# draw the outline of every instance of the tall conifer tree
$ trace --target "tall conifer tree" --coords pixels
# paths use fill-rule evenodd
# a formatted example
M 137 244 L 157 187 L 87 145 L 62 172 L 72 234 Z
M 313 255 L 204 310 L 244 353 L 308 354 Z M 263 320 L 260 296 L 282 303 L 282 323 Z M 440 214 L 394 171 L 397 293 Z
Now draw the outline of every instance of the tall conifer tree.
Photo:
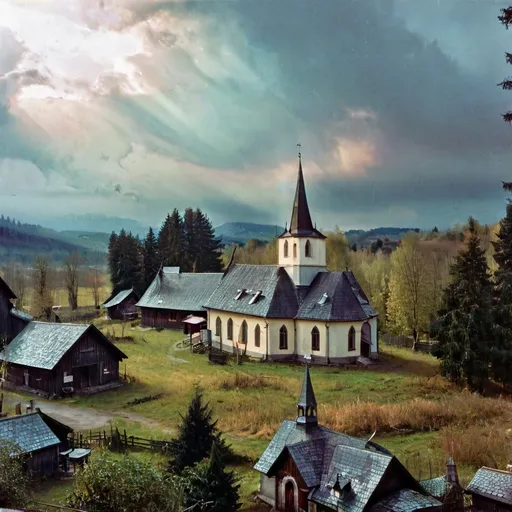
M 158 243 L 152 228 L 150 227 L 144 241 L 143 258 L 143 272 L 144 276 L 143 280 L 144 284 L 144 290 L 146 290 L 151 283 L 159 269 Z
M 465 249 L 460 252 L 450 269 L 452 281 L 445 291 L 445 306 L 433 326 L 432 333 L 439 340 L 435 355 L 440 358 L 443 375 L 460 384 L 465 383 L 473 390 L 481 392 L 489 376 L 489 366 L 493 326 L 492 319 L 492 288 L 484 250 L 482 248 L 474 219 L 469 218 L 469 236 Z
M 158 244 L 160 263 L 164 266 L 182 266 L 184 245 L 184 234 L 183 221 L 177 209 L 174 209 L 171 215 L 167 215 L 158 236 Z
M 197 252 L 195 262 L 197 272 L 220 272 L 222 269 L 221 255 L 219 250 L 220 244 L 219 240 L 215 237 L 215 233 L 212 225 L 209 219 L 200 209 L 196 209 L 194 213 L 194 226 L 195 244 Z

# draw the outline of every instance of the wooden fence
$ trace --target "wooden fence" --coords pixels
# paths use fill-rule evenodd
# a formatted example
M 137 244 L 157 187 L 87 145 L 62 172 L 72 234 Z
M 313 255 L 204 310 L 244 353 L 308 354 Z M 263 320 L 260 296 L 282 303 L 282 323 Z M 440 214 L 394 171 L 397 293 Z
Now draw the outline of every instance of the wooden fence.
M 382 340 L 384 344 L 390 346 L 395 347 L 412 349 L 414 345 L 414 340 L 412 336 L 396 335 L 398 336 L 391 335 L 386 333 L 382 335 Z M 421 352 L 431 353 L 436 346 L 438 341 L 419 341 L 416 343 L 415 350 Z
M 171 441 L 150 439 L 134 436 L 129 436 L 124 429 L 122 433 L 116 428 L 111 428 L 110 432 L 102 431 L 74 432 L 70 434 L 68 439 L 71 447 L 76 448 L 106 448 L 111 450 L 120 452 L 128 450 L 146 450 L 156 452 L 166 453 L 169 445 Z

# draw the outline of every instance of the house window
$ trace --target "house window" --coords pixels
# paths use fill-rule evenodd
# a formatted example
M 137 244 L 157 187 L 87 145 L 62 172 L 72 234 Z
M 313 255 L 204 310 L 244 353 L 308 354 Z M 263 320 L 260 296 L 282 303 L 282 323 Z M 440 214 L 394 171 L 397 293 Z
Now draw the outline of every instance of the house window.
M 216 319 L 216 327 L 215 334 L 217 337 L 221 337 L 222 329 L 222 322 L 220 317 L 218 316 Z
M 288 332 L 286 326 L 283 325 L 280 329 L 279 346 L 280 350 L 287 350 L 288 348 Z
M 284 258 L 288 258 L 289 250 L 289 246 L 288 241 L 285 241 L 284 246 Z
M 312 351 L 319 351 L 320 349 L 320 333 L 317 327 L 316 326 L 312 329 L 311 333 Z
M 297 245 L 298 244 L 294 243 L 293 248 L 293 258 L 296 258 L 297 256 Z
M 231 318 L 230 318 L 227 323 L 227 338 L 228 340 L 232 340 L 233 338 L 233 322 Z
M 248 328 L 247 323 L 245 320 L 242 322 L 241 329 L 241 343 L 245 344 L 247 343 L 248 333 Z
M 312 257 L 311 244 L 309 240 L 307 240 L 305 247 L 305 256 L 308 257 Z
M 260 335 L 261 333 L 259 324 L 257 324 L 255 328 L 254 337 L 255 343 L 255 347 L 260 347 Z
M 356 343 L 355 339 L 356 335 L 355 329 L 352 325 L 349 330 L 348 337 L 348 351 L 352 351 L 356 350 Z

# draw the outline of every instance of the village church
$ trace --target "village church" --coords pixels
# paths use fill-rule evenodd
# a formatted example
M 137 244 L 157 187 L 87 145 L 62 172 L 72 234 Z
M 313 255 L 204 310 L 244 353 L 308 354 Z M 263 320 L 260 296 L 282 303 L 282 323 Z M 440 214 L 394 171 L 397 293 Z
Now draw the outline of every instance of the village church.
M 301 360 L 306 356 L 311 356 L 311 363 L 353 363 L 360 357 L 374 358 L 378 357 L 377 334 L 377 313 L 370 304 L 367 297 L 351 272 L 328 272 L 326 266 L 326 237 L 313 225 L 307 200 L 300 152 L 299 169 L 290 225 L 280 236 L 278 241 L 279 253 L 278 265 L 253 265 L 231 264 L 204 306 L 208 312 L 207 320 L 213 346 L 227 352 L 239 351 L 253 357 L 272 360 Z

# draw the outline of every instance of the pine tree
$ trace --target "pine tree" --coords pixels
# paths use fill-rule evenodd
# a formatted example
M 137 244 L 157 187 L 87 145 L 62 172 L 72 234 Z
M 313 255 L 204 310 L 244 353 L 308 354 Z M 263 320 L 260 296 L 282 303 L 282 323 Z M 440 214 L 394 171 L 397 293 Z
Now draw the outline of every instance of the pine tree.
M 163 266 L 177 266 L 181 267 L 183 262 L 184 238 L 184 234 L 183 221 L 177 209 L 174 209 L 172 214 L 167 216 L 160 230 L 158 238 L 158 246 L 160 262 Z
M 474 219 L 470 218 L 468 223 L 469 227 L 469 237 L 465 249 L 461 251 L 450 268 L 452 281 L 445 291 L 445 308 L 439 312 L 439 318 L 433 323 L 432 334 L 439 340 L 435 355 L 441 360 L 442 374 L 459 384 L 465 383 L 474 391 L 481 391 L 489 376 L 489 366 L 493 326 L 492 321 L 492 287 L 484 251 L 481 246 Z
M 195 213 L 192 208 L 187 208 L 184 213 L 183 221 L 184 233 L 183 267 L 184 272 L 197 272 L 197 260 L 201 248 L 198 244 L 198 233 L 196 233 L 197 224 L 196 222 Z
M 512 373 L 510 369 L 512 365 L 512 201 L 508 200 L 506 215 L 500 222 L 500 229 L 497 235 L 498 239 L 493 245 L 495 250 L 494 257 L 498 267 L 495 273 L 495 291 L 496 303 L 494 312 L 495 326 L 494 344 L 492 350 L 491 359 L 492 375 L 495 380 L 507 384 L 512 383 Z M 509 184 L 504 184 L 506 190 Z
M 158 243 L 152 228 L 150 227 L 144 241 L 143 258 L 143 287 L 145 291 L 154 279 L 158 271 L 159 267 Z
M 196 209 L 194 213 L 194 249 L 196 253 L 195 258 L 195 272 L 221 272 L 222 266 L 219 240 L 215 237 L 215 233 L 212 225 L 209 219 L 200 209 Z
M 110 280 L 112 288 L 115 289 L 118 281 L 119 267 L 119 258 L 118 237 L 116 233 L 112 232 L 109 239 L 108 252 L 108 263 Z
M 206 512 L 234 512 L 240 508 L 241 504 L 239 501 L 239 485 L 235 475 L 232 471 L 226 470 L 225 462 L 222 455 L 222 451 L 219 447 L 217 442 L 213 442 L 211 450 L 209 460 L 201 462 L 185 472 L 184 501 L 184 507 L 193 507 L 197 504 L 198 508 Z
M 512 22 L 512 6 L 501 9 L 501 16 L 498 16 L 499 21 L 508 29 Z M 512 90 L 512 79 L 509 78 L 498 84 L 504 90 Z M 512 111 L 508 111 L 502 115 L 505 122 L 512 123 Z M 507 63 L 512 65 L 512 53 L 506 52 L 505 57 Z
M 170 447 L 171 460 L 169 464 L 169 471 L 178 473 L 208 457 L 214 441 L 218 441 L 219 448 L 227 456 L 229 449 L 221 438 L 216 426 L 217 421 L 213 421 L 213 412 L 208 403 L 202 404 L 202 393 L 200 389 L 196 388 L 194 396 L 189 406 L 187 414 L 184 418 L 182 415 L 182 423 L 178 427 L 179 433 L 177 439 L 172 441 Z

